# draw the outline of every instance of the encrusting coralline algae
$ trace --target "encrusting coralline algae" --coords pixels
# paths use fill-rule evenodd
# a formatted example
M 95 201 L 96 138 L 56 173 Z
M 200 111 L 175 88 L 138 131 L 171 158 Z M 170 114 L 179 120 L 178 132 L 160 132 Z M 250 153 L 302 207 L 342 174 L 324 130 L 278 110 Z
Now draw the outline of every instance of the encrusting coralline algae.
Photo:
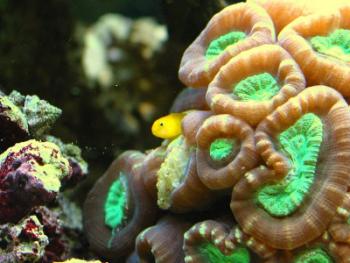
M 1 147 L 0 164 L 0 262 L 4 263 L 25 262 L 51 262 L 55 260 L 63 260 L 71 255 L 75 245 L 72 240 L 77 238 L 82 229 L 80 209 L 72 209 L 68 211 L 65 207 L 77 207 L 61 194 L 61 190 L 75 185 L 88 174 L 87 163 L 82 159 L 80 148 L 71 144 L 65 144 L 58 139 L 47 135 L 50 129 L 61 114 L 61 110 L 36 96 L 25 96 L 14 90 L 9 96 L 3 94 L 0 98 Z M 72 217 L 80 221 L 75 224 L 68 223 Z

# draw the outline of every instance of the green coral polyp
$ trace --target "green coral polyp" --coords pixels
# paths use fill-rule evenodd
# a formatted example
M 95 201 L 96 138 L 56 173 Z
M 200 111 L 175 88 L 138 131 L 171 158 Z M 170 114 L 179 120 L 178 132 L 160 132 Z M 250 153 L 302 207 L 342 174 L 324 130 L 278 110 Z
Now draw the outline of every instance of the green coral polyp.
M 215 58 L 221 54 L 226 48 L 237 43 L 237 42 L 246 38 L 246 34 L 244 32 L 238 31 L 233 31 L 228 33 L 227 33 L 211 41 L 206 51 L 206 52 L 205 56 L 207 60 L 211 60 Z
M 120 173 L 119 178 L 113 182 L 108 191 L 106 199 L 104 206 L 105 218 L 105 224 L 113 229 L 117 227 L 122 223 L 126 216 L 125 212 L 127 204 L 127 185 L 124 173 Z
M 222 138 L 217 138 L 219 139 L 215 139 L 210 145 L 210 147 L 209 154 L 212 160 L 217 161 L 223 160 L 227 158 L 232 152 L 235 146 L 235 141 L 234 139 Z
M 289 159 L 292 167 L 286 177 L 278 184 L 264 186 L 258 191 L 257 198 L 257 203 L 263 207 L 269 214 L 279 217 L 287 216 L 294 212 L 301 204 L 308 193 L 310 188 L 314 181 L 316 167 L 320 148 L 323 136 L 323 125 L 321 119 L 313 113 L 309 113 L 304 115 L 292 126 L 280 134 L 278 138 L 280 143 L 280 149 Z
M 327 36 L 315 36 L 310 39 L 310 43 L 313 49 L 322 54 L 336 58 L 345 62 L 350 62 L 350 30 L 346 29 L 337 29 Z
M 293 263 L 332 263 L 334 262 L 332 258 L 322 249 L 320 248 L 315 248 L 317 249 L 312 249 L 302 253 L 301 255 L 296 258 Z
M 226 255 L 222 254 L 220 250 L 216 247 L 213 245 L 209 243 L 205 244 L 204 244 L 199 247 L 199 251 L 203 258 L 209 263 L 249 263 L 250 261 L 250 256 L 249 252 L 246 248 L 242 247 L 240 247 L 234 250 L 230 255 Z
M 275 78 L 271 74 L 267 73 L 255 74 L 257 75 L 250 76 L 242 80 L 237 84 L 233 88 L 233 94 L 239 98 L 239 100 L 246 101 L 266 101 L 270 99 L 274 96 L 279 92 L 280 88 Z

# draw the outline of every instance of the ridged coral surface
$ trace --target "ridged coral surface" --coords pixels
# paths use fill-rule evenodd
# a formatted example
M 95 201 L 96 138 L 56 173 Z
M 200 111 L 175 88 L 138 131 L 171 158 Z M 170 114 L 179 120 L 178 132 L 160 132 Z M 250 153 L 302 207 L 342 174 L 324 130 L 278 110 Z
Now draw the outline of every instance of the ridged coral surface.
M 181 133 L 178 137 L 163 141 L 160 147 L 147 152 L 139 164 L 142 180 L 138 187 L 145 197 L 142 201 L 134 197 L 134 202 L 143 202 L 145 207 L 153 204 L 155 211 L 151 220 L 139 220 L 138 228 L 129 236 L 127 249 L 115 241 L 111 247 L 102 244 L 97 230 L 87 236 L 95 251 L 113 262 L 119 262 L 120 256 L 129 255 L 128 262 L 169 262 L 196 262 L 215 263 L 226 262 L 253 263 L 350 262 L 350 109 L 348 104 L 350 93 L 350 2 L 341 0 L 330 1 L 298 0 L 251 0 L 227 7 L 213 17 L 205 28 L 184 53 L 179 70 L 180 80 L 189 87 L 176 98 L 171 112 L 185 112 L 181 124 Z M 97 229 L 107 229 L 102 207 L 108 191 L 102 178 L 92 190 L 85 205 L 87 232 L 98 221 Z M 120 226 L 116 235 L 130 231 L 126 224 Z M 119 183 L 115 198 L 122 197 Z M 154 226 L 155 218 L 167 214 Z M 120 212 L 116 212 L 114 220 L 120 221 Z M 98 190 L 98 202 L 92 201 Z M 131 201 L 130 208 L 138 207 Z M 91 222 L 91 215 L 98 220 Z M 118 199 L 118 211 L 122 202 Z

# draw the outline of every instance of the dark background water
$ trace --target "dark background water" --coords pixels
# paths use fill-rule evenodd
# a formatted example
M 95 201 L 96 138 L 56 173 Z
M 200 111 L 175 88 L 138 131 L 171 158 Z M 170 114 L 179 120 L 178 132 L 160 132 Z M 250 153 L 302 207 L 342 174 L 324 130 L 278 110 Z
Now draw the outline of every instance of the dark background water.
M 213 14 L 232 1 L 214 0 L 136 0 L 132 1 L 90 0 L 0 0 L 0 89 L 6 93 L 16 89 L 24 94 L 36 94 L 64 111 L 51 133 L 66 142 L 72 142 L 82 147 L 83 155 L 90 165 L 90 179 L 81 185 L 85 192 L 118 154 L 127 149 L 145 150 L 158 146 L 161 141 L 153 137 L 150 132 L 150 127 L 154 119 L 167 113 L 174 98 L 184 86 L 177 80 L 177 72 L 181 55 L 186 47 L 198 34 Z M 131 75 L 128 80 L 120 80 L 116 76 L 116 81 L 106 89 L 96 84 L 89 83 L 82 69 L 82 59 L 84 47 L 84 37 L 101 16 L 106 13 L 121 14 L 135 19 L 146 16 L 153 18 L 155 22 L 167 26 L 168 38 L 151 58 L 144 58 L 140 52 L 140 46 L 118 41 L 112 44 L 126 54 L 124 62 L 115 69 L 114 74 L 128 69 Z M 147 118 L 141 114 L 143 105 L 147 114 L 147 106 L 153 106 Z

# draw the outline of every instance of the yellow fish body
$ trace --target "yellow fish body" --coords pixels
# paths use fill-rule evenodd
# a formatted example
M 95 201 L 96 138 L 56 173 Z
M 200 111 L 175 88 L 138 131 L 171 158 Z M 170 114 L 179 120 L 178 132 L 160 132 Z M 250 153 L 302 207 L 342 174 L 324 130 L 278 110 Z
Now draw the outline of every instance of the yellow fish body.
M 186 112 L 181 112 L 183 113 L 172 113 L 168 115 L 162 117 L 158 119 L 153 123 L 152 128 L 152 134 L 157 137 L 164 139 L 173 139 L 180 135 L 182 133 L 181 124 L 182 120 L 186 114 Z

